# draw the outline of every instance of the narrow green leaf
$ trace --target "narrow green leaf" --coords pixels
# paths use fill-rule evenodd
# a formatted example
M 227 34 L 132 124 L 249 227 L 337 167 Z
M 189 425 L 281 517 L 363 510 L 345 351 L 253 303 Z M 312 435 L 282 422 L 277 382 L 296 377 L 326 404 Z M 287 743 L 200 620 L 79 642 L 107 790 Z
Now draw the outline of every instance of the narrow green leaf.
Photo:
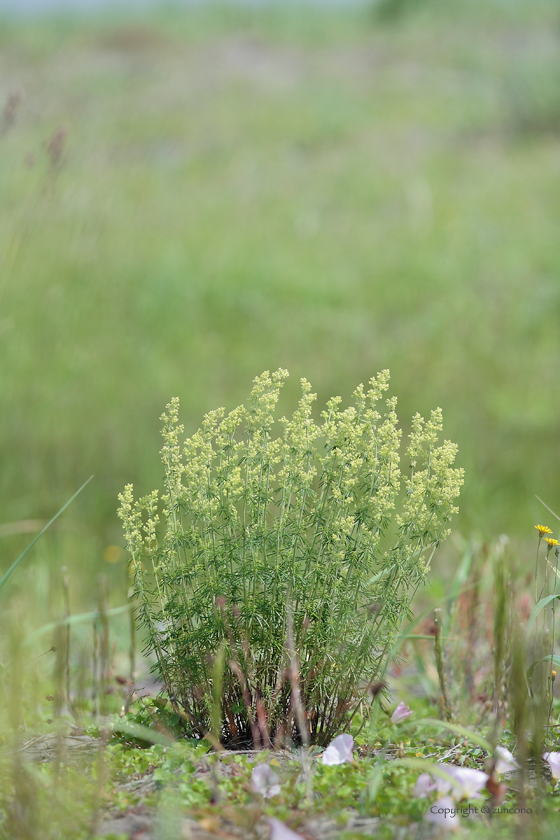
M 30 634 L 24 639 L 23 643 L 27 644 L 44 635 L 54 631 L 58 627 L 90 622 L 101 617 L 102 613 L 98 611 L 78 614 L 67 617 L 56 622 L 52 622 L 39 628 Z M 104 616 L 111 617 L 127 612 L 132 608 L 132 604 L 131 603 L 104 611 Z
M 557 519 L 560 520 L 560 516 L 559 516 L 549 507 L 546 504 L 537 494 L 536 497 L 541 504 Z
M 27 547 L 13 563 L 0 580 L 0 589 L 1 589 L 18 566 L 37 541 L 45 532 L 65 510 L 71 503 L 81 492 L 92 479 L 93 476 L 90 477 L 74 494 L 55 515 L 32 541 Z
M 368 586 L 379 581 L 385 577 L 389 576 L 395 567 L 396 566 L 391 566 L 384 569 L 373 576 L 367 580 L 366 585 Z
M 416 725 L 430 725 L 442 728 L 468 739 L 477 744 L 490 753 L 492 753 L 493 749 L 490 743 L 483 737 L 460 725 L 450 723 L 446 721 L 442 721 L 438 719 L 425 718 L 415 721 Z
M 527 678 L 530 680 L 533 674 L 534 670 L 538 663 L 543 662 L 550 662 L 560 668 L 560 657 L 556 655 L 548 655 L 535 661 L 527 670 Z
M 534 608 L 531 614 L 525 630 L 525 637 L 527 638 L 540 612 L 552 601 L 557 598 L 560 598 L 560 591 L 540 599 Z
M 376 800 L 379 789 L 383 780 L 384 771 L 387 765 L 386 758 L 386 749 L 384 748 L 377 758 L 368 776 L 364 799 L 370 807 Z
M 401 631 L 390 649 L 386 659 L 387 664 L 392 661 L 403 643 L 409 638 L 413 638 L 412 631 L 426 616 L 433 612 L 434 606 L 454 600 L 456 597 L 474 587 L 475 583 L 464 586 L 456 592 L 450 593 L 438 599 L 429 607 L 413 619 L 413 620 L 405 629 Z
M 473 558 L 473 551 L 470 545 L 464 552 L 454 577 L 452 589 L 452 593 L 458 593 L 467 582 L 470 574 Z
M 420 634 L 408 634 L 405 639 L 418 639 L 429 640 L 434 641 L 434 635 Z M 448 640 L 454 638 L 453 636 L 441 636 L 441 640 Z
M 171 737 L 150 728 L 134 722 L 121 719 L 111 724 L 110 727 L 113 732 L 121 733 L 145 741 L 155 744 L 160 744 L 164 746 L 169 746 L 173 745 L 174 741 Z

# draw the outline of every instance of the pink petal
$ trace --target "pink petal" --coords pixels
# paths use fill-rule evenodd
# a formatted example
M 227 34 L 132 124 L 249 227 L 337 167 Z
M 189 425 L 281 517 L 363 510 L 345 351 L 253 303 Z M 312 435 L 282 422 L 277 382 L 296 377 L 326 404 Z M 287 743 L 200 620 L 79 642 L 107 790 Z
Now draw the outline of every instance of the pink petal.
M 460 827 L 460 821 L 456 812 L 457 811 L 454 800 L 451 797 L 445 796 L 436 801 L 424 815 L 423 819 L 428 822 L 433 823 L 450 830 L 456 829 Z
M 438 788 L 436 784 L 428 773 L 423 773 L 418 778 L 415 785 L 413 793 L 414 796 L 420 798 L 425 798 L 435 790 Z
M 495 768 L 497 773 L 501 774 L 515 770 L 519 768 L 519 764 L 510 751 L 500 745 L 496 747 L 496 754 L 497 756 Z
M 278 819 L 272 817 L 268 820 L 272 830 L 270 840 L 304 840 L 304 838 L 299 834 L 293 831 Z
M 481 791 L 485 786 L 489 777 L 486 773 L 472 768 L 466 768 L 453 765 L 441 765 L 446 774 L 450 775 L 453 785 L 452 794 L 456 799 L 471 798 L 475 798 L 479 796 Z
M 254 768 L 252 772 L 252 788 L 258 793 L 267 798 L 277 795 L 280 791 L 279 777 L 274 772 L 267 764 L 261 764 Z
M 351 735 L 347 734 L 343 734 L 338 736 L 332 741 L 324 752 L 321 758 L 322 763 L 326 765 L 337 765 L 352 761 L 353 739 Z
M 543 757 L 549 765 L 553 779 L 556 781 L 560 778 L 560 752 L 548 752 L 543 755 Z
M 413 714 L 409 707 L 402 702 L 401 701 L 391 716 L 391 721 L 396 724 L 397 724 L 403 721 Z

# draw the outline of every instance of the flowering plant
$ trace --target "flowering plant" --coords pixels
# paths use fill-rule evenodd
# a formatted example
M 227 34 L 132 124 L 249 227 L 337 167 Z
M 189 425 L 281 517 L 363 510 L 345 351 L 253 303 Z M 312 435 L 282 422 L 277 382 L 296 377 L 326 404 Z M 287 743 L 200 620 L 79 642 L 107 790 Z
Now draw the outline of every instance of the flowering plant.
M 274 412 L 286 370 L 256 377 L 248 406 L 240 406 L 227 415 L 223 408 L 206 414 L 201 429 L 180 446 L 179 401 L 174 399 L 163 416 L 164 462 L 163 526 L 159 534 L 160 502 L 157 491 L 135 501 L 131 484 L 121 493 L 119 512 L 132 561 L 140 622 L 146 627 L 148 650 L 153 651 L 167 692 L 192 735 L 202 736 L 211 730 L 222 743 L 268 743 L 282 732 L 325 744 L 346 726 L 360 703 L 368 700 L 368 688 L 381 677 L 396 634 L 416 589 L 424 580 L 434 551 L 444 537 L 462 481 L 462 470 L 453 467 L 457 447 L 449 441 L 437 444 L 442 425 L 441 409 L 433 411 L 428 422 L 416 414 L 406 454 L 410 475 L 401 477 L 396 397 L 388 398 L 383 413 L 377 407 L 389 385 L 388 370 L 371 379 L 368 392 L 358 386 L 352 407 L 341 409 L 338 396 L 329 401 L 318 425 L 311 416 L 315 397 L 307 380 L 301 380 L 302 396 L 292 418 L 281 418 L 282 433 L 276 437 Z

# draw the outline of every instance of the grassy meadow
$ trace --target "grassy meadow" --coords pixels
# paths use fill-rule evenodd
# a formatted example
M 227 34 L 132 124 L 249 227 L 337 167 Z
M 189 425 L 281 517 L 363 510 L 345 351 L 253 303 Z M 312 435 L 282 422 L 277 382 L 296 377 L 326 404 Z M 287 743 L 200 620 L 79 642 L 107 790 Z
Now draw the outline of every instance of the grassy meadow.
M 318 392 L 320 406 L 335 392 L 347 401 L 356 384 L 389 367 L 402 421 L 439 405 L 468 475 L 458 527 L 464 534 L 525 533 L 540 511 L 535 492 L 554 506 L 558 402 L 558 191 L 560 102 L 557 4 L 469 4 L 426 2 L 415 12 L 383 26 L 364 10 L 198 10 L 156 19 L 4 23 L 1 30 L 2 98 L 22 94 L 11 121 L 5 118 L 2 140 L 1 282 L 2 520 L 8 522 L 48 517 L 92 472 L 96 479 L 75 512 L 95 565 L 104 547 L 120 541 L 114 498 L 128 479 L 148 489 L 159 479 L 159 416 L 170 397 L 179 395 L 188 432 L 194 430 L 205 412 L 219 405 L 233 407 L 260 371 L 285 367 L 292 373 L 285 399 L 293 398 L 304 375 Z M 61 129 L 60 152 L 47 147 Z
M 303 376 L 317 393 L 316 414 L 337 393 L 347 405 L 356 386 L 387 367 L 405 435 L 414 413 L 442 407 L 445 437 L 457 442 L 465 477 L 453 534 L 434 561 L 433 598 L 458 592 L 476 566 L 481 575 L 486 621 L 492 626 L 491 565 L 505 550 L 521 591 L 530 581 L 535 522 L 556 523 L 535 496 L 559 513 L 560 318 L 560 10 L 555 0 L 386 1 L 378 5 L 249 7 L 212 4 L 147 13 L 0 21 L 0 533 L 1 573 L 92 473 L 94 478 L 36 545 L 3 590 L 4 663 L 18 657 L 24 634 L 69 613 L 124 605 L 129 583 L 116 496 L 129 481 L 143 494 L 162 483 L 160 416 L 172 397 L 179 396 L 185 432 L 192 435 L 208 410 L 240 404 L 258 373 L 285 367 L 291 373 L 280 398 L 281 410 L 293 410 Z M 237 774 L 219 779 L 199 755 L 189 758 L 209 782 L 194 804 L 217 802 Z M 68 783 L 85 809 L 108 802 L 100 756 L 90 789 Z M 75 624 L 73 680 L 87 669 L 91 630 Z M 394 685 L 412 693 L 415 680 L 433 693 L 438 676 L 432 664 L 420 677 L 397 671 Z M 119 639 L 117 668 L 127 669 L 128 617 L 118 613 L 111 626 Z M 40 662 L 24 677 L 42 686 L 65 665 Z M 18 729 L 18 678 L 12 677 L 8 733 Z M 377 781 L 366 774 L 359 783 L 364 815 Z M 141 776 L 141 765 L 117 755 L 118 772 Z M 53 717 L 36 698 L 29 713 L 43 722 Z M 288 770 L 294 803 L 305 789 Z M 31 645 L 37 657 L 48 645 L 42 637 Z M 488 656 L 493 647 L 480 629 L 480 644 Z M 99 661 L 108 642 L 98 628 Z M 330 768 L 315 782 L 328 790 Z M 351 808 L 349 794 L 332 807 Z M 28 825 L 21 837 L 38 837 Z

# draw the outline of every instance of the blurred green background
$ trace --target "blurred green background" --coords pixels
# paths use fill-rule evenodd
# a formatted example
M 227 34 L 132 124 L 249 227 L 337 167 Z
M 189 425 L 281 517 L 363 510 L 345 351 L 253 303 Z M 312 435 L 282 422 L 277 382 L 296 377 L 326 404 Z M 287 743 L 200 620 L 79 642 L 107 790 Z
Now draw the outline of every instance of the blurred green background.
M 64 565 L 80 576 L 85 594 L 100 571 L 111 575 L 115 602 L 122 598 L 125 576 L 116 495 L 131 480 L 140 494 L 161 485 L 159 417 L 171 396 L 180 396 L 186 432 L 194 432 L 206 411 L 221 405 L 232 408 L 247 397 L 253 377 L 266 369 L 289 368 L 282 409 L 291 409 L 305 375 L 318 393 L 318 410 L 333 393 L 348 400 L 355 386 L 388 366 L 405 431 L 414 412 L 443 407 L 446 436 L 458 442 L 466 479 L 456 528 L 466 536 L 528 535 L 537 520 L 554 524 L 534 494 L 558 511 L 560 328 L 560 8 L 557 0 L 400 0 L 339 7 L 205 5 L 132 14 L 2 21 L 0 28 L 0 258 L 0 559 L 6 569 L 41 521 L 48 519 L 92 472 L 96 477 L 37 551 L 54 569 Z

